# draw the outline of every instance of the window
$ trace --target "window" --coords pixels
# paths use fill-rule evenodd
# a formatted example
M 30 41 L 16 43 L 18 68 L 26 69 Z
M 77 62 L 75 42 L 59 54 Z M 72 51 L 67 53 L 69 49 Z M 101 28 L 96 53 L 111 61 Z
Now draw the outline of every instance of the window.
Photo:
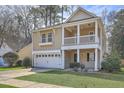
M 77 54 L 74 54 L 74 62 L 77 62 Z
M 52 33 L 48 33 L 48 42 L 52 42 Z
M 46 43 L 46 35 L 44 34 L 42 34 L 42 43 Z
M 90 41 L 94 41 L 95 40 L 94 36 L 90 36 Z M 92 31 L 91 30 L 90 35 L 93 35 L 95 33 Z
M 44 55 L 41 56 L 44 57 Z
M 50 54 L 47 56 L 50 57 Z
M 93 53 L 87 53 L 87 62 L 91 61 L 95 61 L 95 53 L 91 52 Z
M 36 55 L 36 58 L 38 58 L 38 55 Z
M 57 54 L 55 54 L 55 57 L 57 57 Z
M 47 57 L 47 55 L 44 56 Z
M 41 57 L 41 55 L 38 56 Z
M 95 33 L 92 31 L 91 30 L 90 35 L 93 35 Z
M 89 53 L 87 53 L 87 62 L 89 62 Z

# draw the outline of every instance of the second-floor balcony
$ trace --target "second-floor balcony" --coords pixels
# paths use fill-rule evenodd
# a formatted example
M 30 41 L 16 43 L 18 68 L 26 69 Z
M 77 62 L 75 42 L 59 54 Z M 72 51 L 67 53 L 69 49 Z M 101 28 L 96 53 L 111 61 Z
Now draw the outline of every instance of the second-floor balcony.
M 64 39 L 64 43 L 65 47 L 67 45 L 75 45 L 79 44 L 83 45 L 90 44 L 94 44 L 95 42 L 95 35 L 83 35 L 85 36 L 73 37 L 65 37 Z M 76 39 L 79 39 L 79 43 L 77 42 L 78 40 Z

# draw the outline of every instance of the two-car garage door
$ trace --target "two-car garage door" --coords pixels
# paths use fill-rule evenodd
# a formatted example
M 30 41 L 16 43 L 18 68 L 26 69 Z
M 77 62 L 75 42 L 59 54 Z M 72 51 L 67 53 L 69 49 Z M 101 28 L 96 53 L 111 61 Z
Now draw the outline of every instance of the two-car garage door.
M 46 53 L 38 53 L 34 55 L 34 65 L 35 67 L 48 68 L 62 68 L 62 65 L 61 56 L 60 52 L 50 52 Z

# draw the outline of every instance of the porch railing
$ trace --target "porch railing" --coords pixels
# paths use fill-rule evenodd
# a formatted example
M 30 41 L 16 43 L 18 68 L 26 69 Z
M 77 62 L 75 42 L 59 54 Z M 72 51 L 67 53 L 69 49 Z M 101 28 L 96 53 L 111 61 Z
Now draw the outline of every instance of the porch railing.
M 80 44 L 91 44 L 95 43 L 95 35 L 85 35 L 83 36 L 79 36 L 79 45 Z M 64 45 L 76 45 L 77 44 L 77 40 L 78 38 L 76 37 L 65 37 L 64 40 Z
M 83 36 L 80 36 L 80 44 L 90 44 L 95 43 L 95 35 L 87 35 Z
M 67 37 L 65 38 L 64 39 L 64 45 L 73 45 L 77 44 L 77 38 L 75 37 Z

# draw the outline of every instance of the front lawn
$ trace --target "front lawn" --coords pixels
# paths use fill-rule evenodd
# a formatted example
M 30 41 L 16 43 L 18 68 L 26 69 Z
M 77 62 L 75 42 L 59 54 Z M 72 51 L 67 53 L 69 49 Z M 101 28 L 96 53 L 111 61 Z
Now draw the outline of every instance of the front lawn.
M 4 71 L 11 70 L 18 70 L 24 68 L 22 67 L 0 67 L 0 71 Z
M 16 88 L 16 87 L 8 85 L 2 84 L 0 84 L 0 88 Z
M 111 87 L 115 88 L 116 87 L 123 87 L 124 89 L 124 73 L 112 73 L 114 74 L 108 73 L 87 73 L 71 72 L 67 72 L 59 70 L 55 70 L 57 71 L 50 71 L 42 73 L 38 73 L 31 75 L 20 77 L 16 78 L 18 79 L 32 81 L 41 83 L 45 83 L 58 85 L 72 87 L 77 87 L 81 88 L 90 87 L 94 87 L 98 88 L 101 87 L 106 88 Z

